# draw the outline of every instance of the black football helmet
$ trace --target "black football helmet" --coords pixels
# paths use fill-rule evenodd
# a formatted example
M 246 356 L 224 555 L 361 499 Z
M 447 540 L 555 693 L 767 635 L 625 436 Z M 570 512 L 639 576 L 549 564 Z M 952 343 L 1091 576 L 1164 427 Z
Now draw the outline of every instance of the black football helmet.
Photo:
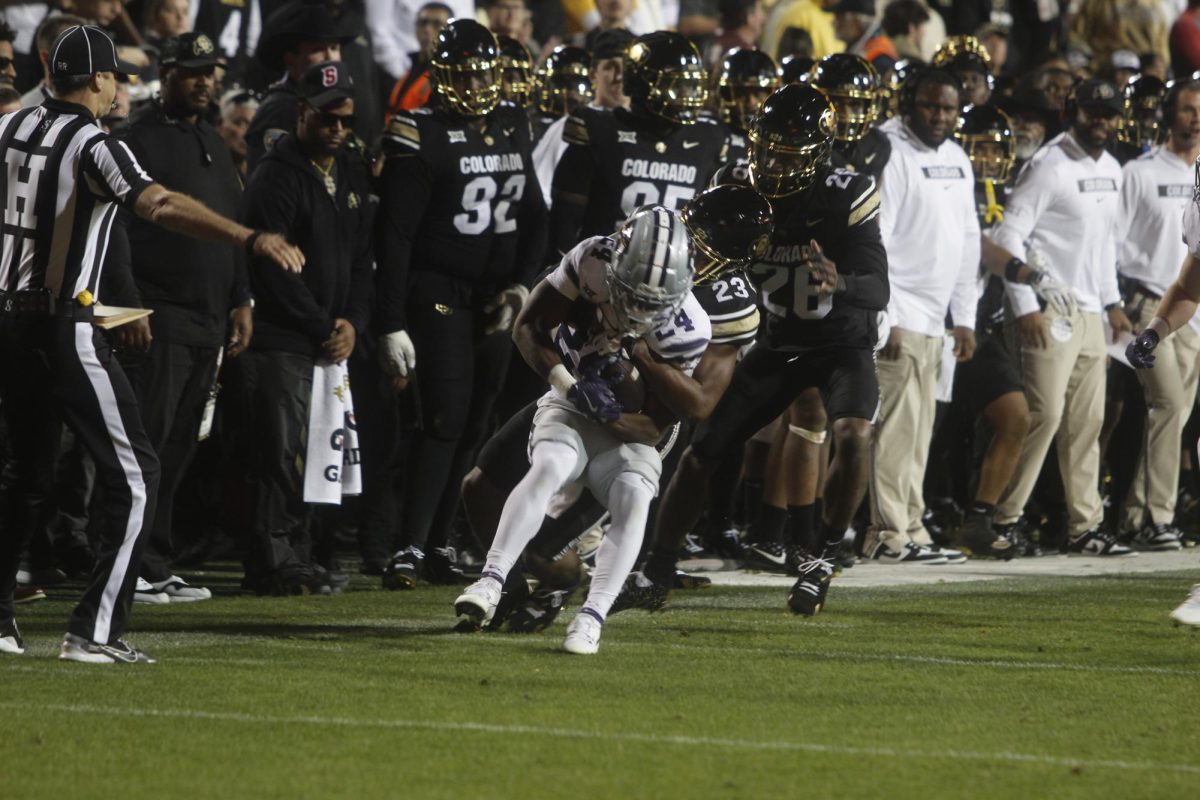
M 1124 110 L 1116 135 L 1122 143 L 1143 149 L 1147 149 L 1158 144 L 1163 125 L 1163 103 L 1167 93 L 1167 86 L 1157 77 L 1146 75 L 1140 75 L 1131 79 L 1124 88 Z
M 796 193 L 811 185 L 820 166 L 828 162 L 834 138 L 836 111 L 822 90 L 803 84 L 783 86 L 769 97 L 754 120 L 748 134 L 751 145 L 749 152 L 749 174 L 755 188 L 770 199 Z
M 808 81 L 812 68 L 817 61 L 809 57 L 790 55 L 785 57 L 780 61 L 782 80 L 783 84 L 803 83 Z
M 1001 185 L 1009 180 L 1016 156 L 1016 142 L 1010 119 L 1005 113 L 992 106 L 972 106 L 962 113 L 954 137 L 966 152 L 971 161 L 977 182 L 991 181 Z
M 511 37 L 504 35 L 497 35 L 500 51 L 501 93 L 503 98 L 523 108 L 529 107 L 532 103 L 535 84 L 533 59 L 528 49 L 521 43 Z
M 933 55 L 931 62 L 932 67 L 943 67 L 955 72 L 970 70 L 980 72 L 986 75 L 991 73 L 991 55 L 975 36 L 967 35 L 951 36 L 941 44 Z
M 436 94 L 449 110 L 468 118 L 480 117 L 492 111 L 500 101 L 500 48 L 495 36 L 486 28 L 472 19 L 452 19 L 439 33 L 433 48 L 430 64 Z
M 812 68 L 809 84 L 821 89 L 834 104 L 837 116 L 835 137 L 838 142 L 856 142 L 863 138 L 878 115 L 877 105 L 879 101 L 879 80 L 877 72 L 871 64 L 860 56 L 845 53 L 827 55 Z
M 595 93 L 589 76 L 591 57 L 585 49 L 571 45 L 560 45 L 549 54 L 537 74 L 537 106 L 543 114 L 558 117 L 572 113 L 575 109 L 590 102 Z
M 676 123 L 691 124 L 698 119 L 707 101 L 707 82 L 699 51 L 687 38 L 677 32 L 657 31 L 637 37 L 626 50 L 623 67 L 623 86 L 634 107 L 643 106 L 653 114 Z
M 692 239 L 696 286 L 706 284 L 728 272 L 745 266 L 766 251 L 773 226 L 773 211 L 769 202 L 756 191 L 746 186 L 731 184 L 723 184 L 708 189 L 692 198 L 681 210 L 681 217 Z
M 714 84 L 722 120 L 739 132 L 745 132 L 753 116 L 769 94 L 780 86 L 779 70 L 772 58 L 763 51 L 751 48 L 736 48 L 728 52 L 714 71 Z
M 879 115 L 879 121 L 883 121 L 899 114 L 899 109 L 901 90 L 906 80 L 915 72 L 927 65 L 919 59 L 904 59 L 895 63 L 891 71 L 882 78 L 880 86 Z

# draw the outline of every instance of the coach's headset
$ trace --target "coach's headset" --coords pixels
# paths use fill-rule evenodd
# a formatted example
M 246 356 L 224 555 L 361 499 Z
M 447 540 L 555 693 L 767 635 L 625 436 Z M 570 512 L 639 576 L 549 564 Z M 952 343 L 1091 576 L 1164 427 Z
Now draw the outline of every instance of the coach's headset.
M 899 90 L 898 103 L 899 112 L 903 116 L 910 116 L 915 112 L 916 96 L 922 84 L 931 76 L 936 74 L 948 77 L 959 94 L 960 102 L 965 92 L 965 88 L 956 74 L 947 67 L 913 66 Z

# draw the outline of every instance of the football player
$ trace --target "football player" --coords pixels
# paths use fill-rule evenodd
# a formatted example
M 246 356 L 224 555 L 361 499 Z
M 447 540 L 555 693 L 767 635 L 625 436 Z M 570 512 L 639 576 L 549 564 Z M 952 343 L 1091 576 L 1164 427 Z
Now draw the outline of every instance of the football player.
M 611 366 L 624 378 L 618 360 L 624 338 L 643 339 L 656 360 L 688 382 L 709 343 L 710 321 L 690 291 L 692 282 L 691 243 L 683 220 L 660 205 L 637 210 L 613 236 L 587 238 L 565 255 L 559 267 L 538 284 L 518 317 L 513 337 L 527 362 L 551 387 L 539 402 L 529 440 L 530 469 L 509 495 L 481 577 L 455 600 L 456 614 L 477 625 L 487 624 L 493 616 L 508 575 L 538 527 L 554 496 L 573 483 L 587 487 L 605 506 L 613 518 L 598 554 L 587 599 L 569 627 L 563 646 L 569 653 L 590 654 L 597 652 L 603 622 L 637 556 L 662 467 L 656 444 L 668 429 L 671 412 L 655 400 L 660 396 L 649 379 L 644 408 L 625 410 L 615 397 Z
M 879 194 L 874 178 L 834 168 L 829 164 L 837 114 L 823 92 L 807 85 L 788 85 L 771 94 L 751 128 L 750 162 L 744 177 L 773 203 L 776 222 L 767 252 L 749 267 L 766 314 L 765 335 L 737 366 L 730 386 L 710 418 L 699 429 L 665 493 L 659 509 L 656 545 L 643 573 L 656 588 L 660 605 L 674 575 L 677 550 L 699 516 L 705 482 L 719 462 L 772 420 L 780 416 L 803 390 L 819 387 L 833 432 L 835 457 L 831 465 L 820 527 L 820 549 L 798 563 L 799 576 L 787 600 L 792 611 L 810 616 L 821 610 L 839 546 L 865 492 L 872 424 L 879 400 L 874 358 L 879 316 L 888 301 L 887 263 L 878 226 Z
M 534 118 L 535 145 L 540 140 L 547 130 L 556 120 L 574 113 L 591 102 L 594 96 L 594 88 L 590 79 L 591 57 L 583 48 L 571 45 L 560 45 L 549 54 L 538 72 L 536 86 L 537 113 Z
M 745 159 L 747 152 L 746 137 L 751 120 L 770 93 L 781 85 L 780 71 L 771 57 L 763 51 L 752 48 L 736 48 L 729 51 L 714 69 L 713 92 L 721 121 L 730 129 L 726 159 L 736 161 Z
M 770 204 L 748 186 L 724 185 L 700 193 L 684 207 L 681 217 L 692 241 L 695 281 L 692 292 L 712 322 L 710 342 L 693 374 L 694 381 L 680 381 L 654 386 L 668 408 L 687 421 L 705 420 L 728 385 L 740 349 L 754 340 L 759 318 L 754 289 L 743 269 L 767 244 L 774 220 Z M 492 621 L 495 628 L 513 611 L 507 627 L 513 631 L 537 631 L 551 623 L 567 596 L 580 582 L 579 558 L 567 546 L 597 523 L 605 511 L 589 494 L 567 508 L 560 508 L 546 518 L 524 555 L 524 566 L 539 580 L 539 589 L 527 598 L 523 595 L 524 577 L 516 568 L 508 574 L 505 599 Z M 528 433 L 537 407 L 535 402 L 513 417 L 482 447 L 476 466 L 463 482 L 463 503 L 475 532 L 486 544 L 492 540 L 505 499 L 528 469 L 527 449 Z M 635 347 L 634 360 L 652 381 L 657 375 L 643 347 Z M 671 438 L 672 452 L 675 456 L 682 445 Z
M 852 171 L 866 173 L 878 180 L 890 155 L 891 147 L 887 136 L 872 126 L 879 114 L 881 99 L 879 78 L 872 65 L 860 56 L 846 53 L 837 53 L 825 57 L 814 66 L 809 80 L 810 84 L 822 90 L 834 105 L 837 114 L 833 160 L 833 164 Z
M 1164 131 L 1163 118 L 1163 103 L 1167 93 L 1167 87 L 1162 80 L 1150 75 L 1140 75 L 1130 80 L 1123 88 L 1125 105 L 1113 147 L 1113 154 L 1122 165 L 1142 155 L 1158 144 Z
M 931 61 L 931 67 L 949 69 L 959 80 L 963 88 L 962 100 L 964 105 L 983 106 L 989 104 L 994 86 L 994 80 L 991 70 L 991 55 L 976 37 L 967 35 L 949 37 L 938 48 Z
M 724 153 L 726 135 L 722 125 L 700 117 L 707 100 L 706 78 L 696 46 L 678 33 L 661 31 L 638 36 L 625 51 L 622 80 L 631 106 L 610 111 L 582 108 L 571 116 L 563 132 L 568 146 L 554 174 L 550 226 L 552 248 L 564 253 L 583 237 L 608 234 L 639 206 L 657 204 L 676 211 L 703 188 Z
M 528 49 L 523 44 L 509 36 L 499 34 L 497 38 L 500 47 L 501 97 L 521 109 L 527 109 L 532 106 L 537 85 L 532 57 Z
M 499 49 L 494 35 L 471 19 L 457 19 L 441 30 L 430 62 L 435 98 L 432 107 L 395 115 L 384 139 L 388 156 L 379 182 L 381 210 L 376 219 L 378 315 L 383 366 L 391 376 L 415 380 L 412 396 L 420 422 L 409 448 L 401 523 L 402 545 L 383 573 L 388 588 L 413 588 L 419 574 L 439 583 L 460 579 L 444 551 L 424 553 L 427 542 L 442 546 L 457 509 L 460 482 L 485 434 L 491 405 L 504 375 L 512 345 L 507 334 L 541 258 L 545 212 L 531 167 L 530 146 L 522 115 L 510 105 L 499 106 Z M 422 368 L 414 375 L 419 354 Z

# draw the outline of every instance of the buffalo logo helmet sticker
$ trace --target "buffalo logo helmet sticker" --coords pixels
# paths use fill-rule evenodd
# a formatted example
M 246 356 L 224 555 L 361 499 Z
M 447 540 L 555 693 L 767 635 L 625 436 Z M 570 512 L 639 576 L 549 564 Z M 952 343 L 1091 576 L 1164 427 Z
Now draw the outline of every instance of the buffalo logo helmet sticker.
M 1106 100 L 1111 99 L 1114 95 L 1114 90 L 1108 83 L 1103 83 L 1097 89 L 1097 96 L 1101 99 Z
M 201 32 L 195 39 L 193 43 L 193 54 L 198 56 L 210 54 L 214 52 L 214 46 L 210 38 Z

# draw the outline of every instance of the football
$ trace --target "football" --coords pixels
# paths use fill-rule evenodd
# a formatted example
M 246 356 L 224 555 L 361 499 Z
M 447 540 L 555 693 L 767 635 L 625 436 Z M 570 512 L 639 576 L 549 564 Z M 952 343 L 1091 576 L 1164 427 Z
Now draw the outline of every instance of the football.
M 623 410 L 628 413 L 636 413 L 642 411 L 645 404 L 646 396 L 645 382 L 636 366 L 628 359 L 622 358 L 613 364 L 612 368 L 615 373 L 618 369 L 621 373 L 621 380 L 611 380 L 614 395 L 621 404 Z

